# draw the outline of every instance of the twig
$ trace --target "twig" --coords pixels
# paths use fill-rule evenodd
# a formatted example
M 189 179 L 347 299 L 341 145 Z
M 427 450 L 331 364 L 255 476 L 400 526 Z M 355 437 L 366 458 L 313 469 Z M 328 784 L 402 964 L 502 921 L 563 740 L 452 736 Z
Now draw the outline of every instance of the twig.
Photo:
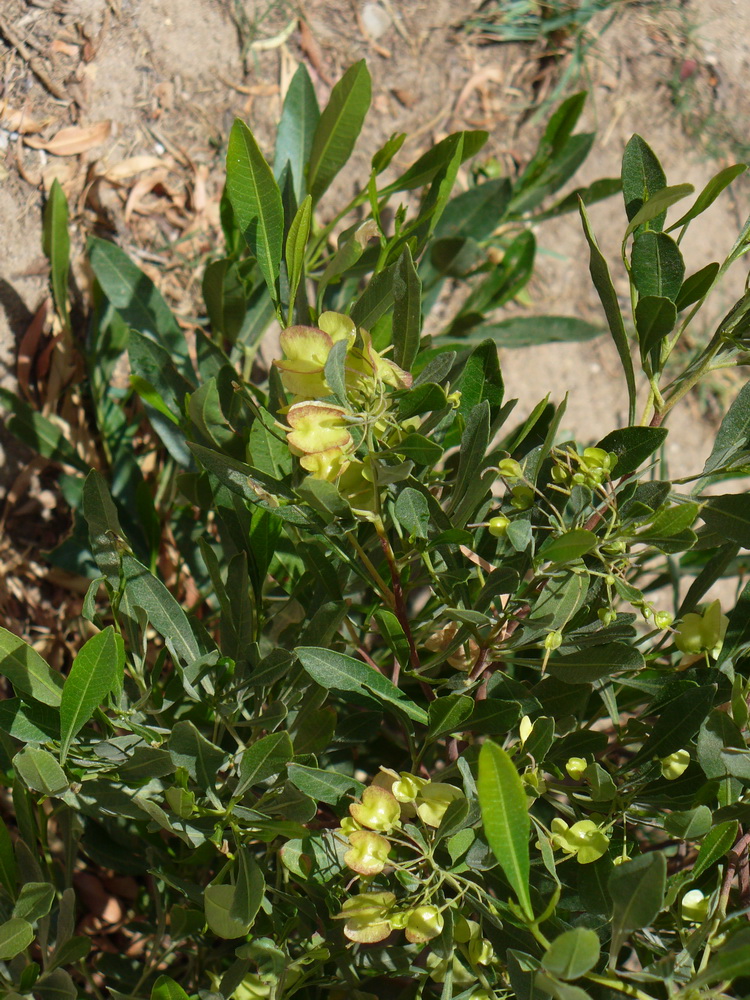
M 41 59 L 33 54 L 4 18 L 0 14 L 0 33 L 9 45 L 13 47 L 27 64 L 33 73 L 52 95 L 60 100 L 68 102 L 68 98 L 64 90 L 52 81 L 43 64 Z
M 720 893 L 718 911 L 723 917 L 726 912 L 732 885 L 741 864 L 744 865 L 750 845 L 750 832 L 745 832 L 738 840 L 727 856 L 727 865 Z M 741 876 L 741 884 L 743 880 Z

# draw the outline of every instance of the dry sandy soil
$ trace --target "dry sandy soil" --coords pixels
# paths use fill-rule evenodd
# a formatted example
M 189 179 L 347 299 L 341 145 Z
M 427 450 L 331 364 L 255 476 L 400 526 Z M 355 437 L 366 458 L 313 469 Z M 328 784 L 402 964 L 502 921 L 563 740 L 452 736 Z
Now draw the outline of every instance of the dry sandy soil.
M 402 168 L 435 140 L 460 127 L 485 127 L 492 137 L 482 153 L 515 170 L 532 151 L 544 117 L 528 110 L 553 92 L 561 64 L 540 48 L 481 44 L 458 27 L 479 8 L 478 0 L 338 0 L 308 0 L 302 5 L 264 0 L 0 0 L 0 384 L 14 386 L 19 372 L 25 387 L 54 354 L 45 331 L 32 321 L 46 295 L 46 269 L 41 247 L 41 215 L 45 192 L 57 176 L 71 204 L 75 284 L 84 293 L 88 282 L 82 250 L 88 233 L 114 238 L 156 279 L 176 312 L 187 320 L 196 313 L 202 263 L 218 245 L 218 198 L 223 178 L 221 160 L 231 122 L 237 114 L 248 122 L 269 154 L 284 91 L 299 60 L 308 64 L 322 104 L 342 71 L 356 59 L 367 57 L 374 82 L 373 106 L 355 155 L 322 205 L 323 215 L 365 175 L 371 153 L 394 130 L 411 135 L 395 166 Z M 599 142 L 575 182 L 616 175 L 624 144 L 634 131 L 641 132 L 662 157 L 669 183 L 689 181 L 699 187 L 721 167 L 737 160 L 737 138 L 750 134 L 750 93 L 742 89 L 750 68 L 749 0 L 700 0 L 623 3 L 621 17 L 598 40 L 587 61 L 591 96 L 583 124 L 598 129 Z M 520 398 L 520 413 L 550 390 L 557 400 L 570 393 L 566 429 L 590 440 L 624 420 L 623 387 L 613 346 L 606 337 L 583 345 L 559 345 L 502 353 L 507 392 Z M 533 311 L 603 318 L 588 279 L 584 244 L 577 218 L 570 215 L 539 227 L 540 265 L 530 289 Z M 710 443 L 711 423 L 736 389 L 737 382 L 687 402 L 671 424 L 669 459 L 682 474 L 697 470 Z M 750 207 L 750 183 L 739 182 L 697 226 L 685 248 L 689 268 L 723 258 Z M 32 477 L 22 475 L 26 458 L 0 430 L 0 508 L 5 486 L 23 498 Z M 606 255 L 615 261 L 624 215 L 620 198 L 593 207 L 592 221 Z M 719 312 L 741 293 L 745 273 L 736 273 L 716 307 Z M 627 288 L 618 272 L 618 292 Z

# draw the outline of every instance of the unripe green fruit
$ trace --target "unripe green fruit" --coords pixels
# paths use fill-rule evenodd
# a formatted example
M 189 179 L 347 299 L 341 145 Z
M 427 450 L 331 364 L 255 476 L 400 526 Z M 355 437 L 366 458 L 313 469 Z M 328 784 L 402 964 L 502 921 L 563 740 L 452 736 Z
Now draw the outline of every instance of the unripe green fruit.
M 507 533 L 507 528 L 510 523 L 510 519 L 502 515 L 498 515 L 490 519 L 488 523 L 488 529 L 491 535 L 499 538 L 504 537 Z

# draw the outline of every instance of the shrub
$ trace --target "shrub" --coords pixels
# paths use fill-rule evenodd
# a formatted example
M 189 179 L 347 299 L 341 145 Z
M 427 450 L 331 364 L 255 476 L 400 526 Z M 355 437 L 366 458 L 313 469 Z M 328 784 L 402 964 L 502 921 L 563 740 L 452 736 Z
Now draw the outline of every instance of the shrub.
M 450 200 L 458 167 L 481 148 L 483 133 L 450 135 L 391 183 L 378 184 L 404 137 L 394 137 L 375 155 L 368 184 L 327 225 L 317 226 L 312 209 L 350 154 L 369 102 L 368 71 L 358 63 L 340 80 L 321 116 L 303 69 L 285 99 L 273 172 L 241 121 L 231 131 L 223 215 L 228 254 L 208 266 L 203 286 L 211 330 L 188 342 L 156 289 L 114 245 L 93 240 L 94 311 L 86 345 L 91 415 L 101 439 L 101 468 L 90 471 L 57 426 L 5 393 L 13 430 L 72 471 L 62 482 L 79 524 L 55 558 L 91 570 L 84 610 L 91 632 L 64 678 L 18 637 L 0 631 L 0 668 L 14 694 L 0 704 L 5 825 L 0 825 L 0 969 L 5 995 L 143 997 L 424 997 L 688 998 L 748 990 L 747 857 L 749 588 L 732 609 L 701 603 L 718 578 L 738 575 L 740 549 L 750 546 L 750 502 L 744 493 L 706 494 L 709 486 L 744 474 L 750 455 L 750 394 L 743 387 L 721 425 L 708 462 L 690 480 L 671 482 L 659 457 L 671 408 L 710 370 L 744 362 L 749 295 L 744 296 L 684 368 L 672 352 L 725 269 L 750 248 L 748 224 L 726 259 L 685 278 L 679 243 L 690 223 L 744 167 L 723 170 L 666 233 L 666 212 L 690 187 L 668 187 L 653 151 L 636 135 L 624 153 L 622 184 L 628 221 L 622 249 L 631 284 L 634 330 L 630 335 L 583 203 L 620 185 L 609 180 L 540 210 L 586 155 L 592 138 L 572 134 L 584 99 L 573 96 L 553 116 L 536 155 L 519 179 L 481 179 Z M 496 344 L 597 332 L 573 318 L 495 320 L 493 311 L 518 294 L 532 271 L 534 238 L 528 222 L 579 204 L 596 284 L 629 388 L 630 419 L 594 443 L 560 440 L 564 406 L 543 401 L 519 420 L 505 397 Z M 107 947 L 76 931 L 75 885 L 88 876 L 129 878 L 133 893 Z M 64 198 L 53 189 L 45 228 L 59 322 L 68 325 Z M 421 325 L 446 280 L 465 279 L 469 292 L 444 330 L 424 336 Z M 278 356 L 261 381 L 254 351 L 273 317 L 283 325 Z M 110 372 L 127 347 L 134 396 L 113 389 Z M 424 191 L 412 214 L 399 204 L 390 227 L 384 207 L 393 194 Z M 331 234 L 359 208 L 365 213 L 331 244 Z M 663 585 L 678 594 L 668 610 Z

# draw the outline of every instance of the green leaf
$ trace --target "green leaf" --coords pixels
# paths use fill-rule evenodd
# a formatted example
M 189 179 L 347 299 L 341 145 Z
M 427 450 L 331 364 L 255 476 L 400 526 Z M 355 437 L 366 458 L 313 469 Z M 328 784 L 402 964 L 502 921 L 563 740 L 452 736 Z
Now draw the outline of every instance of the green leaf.
M 394 348 L 393 359 L 403 370 L 410 371 L 412 363 L 419 350 L 422 318 L 421 307 L 421 283 L 413 262 L 410 249 L 407 244 L 395 265 L 393 276 L 393 294 L 394 300 L 393 323 L 393 342 Z
M 662 223 L 658 222 L 659 218 L 663 218 L 667 208 L 693 192 L 694 188 L 692 184 L 681 184 L 662 189 L 647 199 L 639 210 L 632 218 L 625 232 L 625 239 L 635 231 L 639 226 L 652 222 L 658 223 L 651 228 L 661 228 Z
M 512 193 L 512 186 L 508 178 L 498 178 L 477 184 L 453 197 L 446 207 L 435 229 L 435 240 L 448 239 L 462 239 L 470 238 L 476 241 L 482 241 L 490 237 L 503 217 Z M 464 153 L 468 139 L 464 135 Z
M 238 224 L 245 240 L 256 259 L 272 299 L 278 302 L 277 283 L 283 247 L 284 219 L 281 194 L 272 172 L 259 148 L 251 131 L 240 119 L 236 119 L 231 130 L 227 151 L 227 192 Z
M 50 279 L 56 308 L 64 327 L 69 329 L 70 323 L 68 305 L 68 281 L 70 262 L 70 238 L 68 230 L 68 208 L 66 198 L 59 182 L 56 177 L 51 186 L 43 217 L 43 249 L 50 263 Z
M 529 891 L 529 848 L 530 820 L 528 812 L 528 800 L 524 787 L 513 762 L 506 752 L 496 743 L 488 739 L 480 749 L 477 788 L 486 838 L 498 862 L 516 895 L 526 917 L 530 919 L 534 917 Z
M 393 304 L 393 278 L 396 264 L 393 264 L 372 276 L 367 286 L 352 307 L 350 313 L 350 317 L 357 326 L 371 331 L 377 321 Z
M 624 152 L 621 171 L 623 194 L 627 216 L 631 221 L 642 207 L 644 202 L 666 186 L 665 174 L 654 152 L 640 135 L 635 134 L 630 139 Z M 663 219 L 655 220 L 651 228 L 657 231 L 663 227 Z
M 712 287 L 720 268 L 719 262 L 712 262 L 688 277 L 684 282 L 675 301 L 678 313 L 704 297 Z
M 648 926 L 653 923 L 663 905 L 666 883 L 666 860 L 663 852 L 655 851 L 640 856 L 614 867 L 609 875 L 608 888 L 613 907 L 612 922 L 612 956 L 615 957 L 628 933 Z
M 578 927 L 572 930 L 564 932 L 553 940 L 542 960 L 542 966 L 549 973 L 563 980 L 571 980 L 576 979 L 593 969 L 598 961 L 600 952 L 599 940 L 595 931 L 582 927 Z
M 750 548 L 750 495 L 743 493 L 710 497 L 701 510 L 701 517 L 708 527 L 725 539 L 737 542 L 744 548 Z
M 277 133 L 274 163 L 274 175 L 279 184 L 287 166 L 291 173 L 293 189 L 297 205 L 302 203 L 305 190 L 305 169 L 309 158 L 315 132 L 320 116 L 318 103 L 314 87 L 304 63 L 300 63 L 293 76 L 286 94 Z
M 35 935 L 32 927 L 25 919 L 14 917 L 0 925 L 0 960 L 9 961 L 26 949 L 34 939 Z
M 185 611 L 161 581 L 145 566 L 126 552 L 122 558 L 122 568 L 125 585 L 119 611 L 137 625 L 138 618 L 135 608 L 141 608 L 147 613 L 150 624 L 164 639 L 170 651 L 180 663 L 186 666 L 199 658 L 201 653 Z
M 210 742 L 199 732 L 191 721 L 184 720 L 174 724 L 167 746 L 175 766 L 184 768 L 203 793 L 216 786 L 218 773 L 226 764 L 227 756 L 224 751 Z
M 121 249 L 114 244 L 97 238 L 90 238 L 88 246 L 90 263 L 97 279 L 112 306 L 117 310 L 127 326 L 149 336 L 168 351 L 175 365 L 185 378 L 194 381 L 194 372 L 190 361 L 186 340 L 175 318 L 155 285 L 129 258 Z
M 702 842 L 698 855 L 693 865 L 691 873 L 693 880 L 697 879 L 730 851 L 737 839 L 738 824 L 736 820 L 718 824 L 711 829 Z
M 208 927 L 219 938 L 230 940 L 245 936 L 251 925 L 236 917 L 232 916 L 232 911 L 236 910 L 239 905 L 237 901 L 238 891 L 237 887 L 232 885 L 211 885 L 205 888 L 204 897 L 204 908 Z
M 83 513 L 89 528 L 89 535 L 92 553 L 112 592 L 116 593 L 120 587 L 120 559 L 122 531 L 115 506 L 105 479 L 97 470 L 91 470 L 85 480 L 83 491 Z
M 334 178 L 349 159 L 369 108 L 371 97 L 371 78 L 364 59 L 349 68 L 333 88 L 327 105 L 323 111 L 317 124 L 311 146 L 307 174 L 307 188 L 312 197 L 313 203 L 317 203 Z
M 230 907 L 229 917 L 238 920 L 249 928 L 254 922 L 261 905 L 265 891 L 265 879 L 257 863 L 247 847 L 241 847 L 237 853 L 235 865 L 237 872 L 234 898 Z
M 145 336 L 134 330 L 130 335 L 128 343 L 128 355 L 133 373 L 155 388 L 172 415 L 173 422 L 178 423 L 184 412 L 185 406 L 185 397 L 195 391 L 196 385 L 194 378 L 186 379 L 172 362 L 169 352 L 150 338 Z M 162 409 L 157 402 L 157 408 Z
M 668 433 L 667 428 L 656 428 L 636 426 L 631 426 L 611 432 L 598 442 L 597 447 L 613 453 L 617 456 L 617 463 L 615 467 L 616 476 L 628 476 L 642 465 L 664 442 Z
M 631 276 L 640 297 L 652 296 L 665 297 L 674 301 L 681 289 L 685 271 L 685 264 L 679 248 L 673 239 L 662 232 L 643 231 L 635 238 L 632 249 L 631 258 L 632 265 Z
M 582 202 L 579 208 L 584 230 L 585 237 L 589 246 L 590 255 L 589 270 L 603 307 L 616 348 L 618 352 L 625 376 L 628 391 L 629 405 L 628 423 L 632 425 L 635 421 L 635 407 L 637 394 L 633 364 L 628 339 L 619 305 L 618 299 L 606 260 L 600 250 L 592 231 L 589 217 Z
M 665 830 L 672 835 L 684 840 L 691 840 L 705 836 L 712 827 L 712 813 L 708 806 L 699 804 L 696 808 L 684 811 L 674 811 L 666 815 L 664 819 Z
M 642 748 L 628 764 L 629 769 L 641 763 L 666 756 L 683 748 L 696 733 L 711 709 L 717 685 L 710 684 L 702 686 L 690 688 L 660 707 L 658 715 Z
M 593 324 L 576 317 L 544 315 L 540 316 L 517 316 L 494 323 L 482 323 L 472 329 L 472 339 L 487 337 L 492 339 L 496 347 L 518 348 L 548 343 L 575 342 L 584 342 L 602 335 L 604 331 L 601 325 Z
M 489 132 L 478 130 L 451 134 L 424 153 L 405 173 L 379 192 L 379 197 L 399 191 L 412 190 L 422 187 L 430 182 L 453 156 L 458 136 L 462 136 L 462 163 L 476 154 L 486 142 L 489 136 Z
M 421 492 L 410 487 L 406 487 L 399 493 L 394 506 L 394 513 L 397 521 L 411 538 L 427 538 L 430 519 L 430 514 L 427 501 Z
M 645 360 L 650 352 L 660 344 L 662 340 L 672 332 L 675 326 L 677 318 L 677 311 L 674 303 L 670 298 L 654 296 L 646 296 L 637 302 L 634 315 L 641 356 Z
M 172 979 L 166 975 L 161 975 L 156 980 L 152 988 L 151 995 L 151 1000 L 189 1000 L 188 994 Z
M 557 563 L 569 562 L 580 558 L 594 548 L 599 540 L 593 532 L 582 528 L 572 529 L 557 537 L 546 540 L 539 550 L 539 556 L 546 561 Z
M 290 226 L 287 238 L 285 254 L 289 287 L 289 322 L 292 321 L 294 303 L 304 270 L 305 251 L 310 231 L 312 212 L 312 198 L 308 195 L 301 203 Z M 300 63 L 300 69 L 304 68 Z
M 591 683 L 603 677 L 607 677 L 625 670 L 633 671 L 645 668 L 645 660 L 639 650 L 627 643 L 615 642 L 590 647 L 562 656 L 549 659 L 548 672 L 567 684 L 582 684 Z
M 17 871 L 13 843 L 5 823 L 0 817 L 0 883 L 6 890 L 10 898 L 14 900 L 16 893 L 16 877 Z
M 717 664 L 718 667 L 729 660 L 736 661 L 740 654 L 744 653 L 750 645 L 750 582 L 744 586 L 735 606 L 728 614 L 729 621 Z
M 414 387 L 402 396 L 399 402 L 399 418 L 403 420 L 426 412 L 446 409 L 450 406 L 443 388 L 435 383 L 425 382 Z
M 105 630 L 90 638 L 83 646 L 75 658 L 63 688 L 60 707 L 61 742 L 60 747 L 60 762 L 64 763 L 72 739 L 91 718 L 96 708 L 103 703 L 115 685 L 124 668 L 125 654 L 122 637 L 116 633 L 113 626 L 108 626 Z
M 443 735 L 461 731 L 461 726 L 472 714 L 474 707 L 474 700 L 462 694 L 453 694 L 434 699 L 428 706 L 428 714 L 429 722 L 426 739 L 432 741 Z
M 390 164 L 402 146 L 407 137 L 406 133 L 394 133 L 389 138 L 372 157 L 371 162 L 371 169 L 376 176 L 383 172 Z
M 295 652 L 307 673 L 320 685 L 332 693 L 349 692 L 357 693 L 382 707 L 392 706 L 416 722 L 427 724 L 428 719 L 426 711 L 406 697 L 390 680 L 369 665 L 336 651 L 314 647 L 296 647 Z
M 324 802 L 331 805 L 338 805 L 342 798 L 349 795 L 360 796 L 366 786 L 356 779 L 336 771 L 317 768 L 291 763 L 288 767 L 288 773 L 289 779 L 298 789 L 318 802 Z
M 442 456 L 443 448 L 433 440 L 415 432 L 406 434 L 397 444 L 392 446 L 391 451 L 413 461 L 417 464 L 423 466 L 435 466 Z
M 54 671 L 33 648 L 9 631 L 0 626 L 0 674 L 9 680 L 17 692 L 25 694 L 46 705 L 57 709 L 60 705 L 64 681 L 60 674 Z
M 234 798 L 239 798 L 250 788 L 274 775 L 281 773 L 294 753 L 291 739 L 286 730 L 269 734 L 257 740 L 244 750 L 240 764 L 238 784 L 234 792 Z
M 457 510 L 460 504 L 466 497 L 478 501 L 490 487 L 481 474 L 489 441 L 490 425 L 490 403 L 485 399 L 474 407 L 468 415 L 461 439 L 458 468 L 456 474 L 455 485 L 450 498 L 449 513 Z M 463 527 L 472 511 L 466 510 L 467 516 L 453 521 L 455 527 Z
M 0 404 L 9 412 L 4 423 L 5 428 L 43 457 L 55 462 L 68 465 L 84 473 L 89 472 L 89 466 L 78 454 L 62 429 L 32 408 L 7 388 L 0 387 Z
M 54 885 L 44 882 L 27 882 L 21 888 L 13 909 L 13 916 L 33 923 L 45 916 L 50 912 L 56 894 Z
M 47 796 L 55 796 L 69 789 L 69 781 L 56 759 L 49 752 L 38 747 L 26 746 L 13 759 L 13 767 L 27 788 Z
M 731 985 L 734 981 L 750 974 L 750 930 L 744 928 L 731 937 L 729 941 L 712 956 L 706 968 L 684 986 L 685 995 L 690 995 L 688 991 L 699 990 L 710 983 L 725 982 Z
M 502 405 L 504 394 L 504 385 L 498 359 L 497 343 L 489 339 L 480 343 L 467 358 L 457 387 L 461 393 L 459 412 L 466 418 L 473 408 L 484 400 L 488 400 L 490 407 L 490 417 L 492 421 Z
M 401 666 L 406 668 L 410 661 L 410 650 L 407 638 L 397 617 L 390 611 L 384 608 L 378 608 L 373 615 L 382 636 L 391 651 Z
M 686 529 L 691 527 L 699 513 L 701 507 L 696 503 L 684 503 L 661 509 L 648 527 L 635 537 L 640 541 L 648 541 L 656 545 L 661 541 L 682 533 Z
M 740 390 L 725 415 L 718 430 L 711 453 L 705 463 L 702 473 L 702 479 L 714 472 L 732 464 L 733 460 L 750 448 L 750 380 Z
M 733 182 L 736 178 L 747 170 L 748 164 L 740 163 L 725 168 L 720 171 L 710 180 L 700 192 L 691 208 L 679 219 L 668 228 L 669 231 L 682 227 L 701 214 L 714 202 L 721 192 Z

